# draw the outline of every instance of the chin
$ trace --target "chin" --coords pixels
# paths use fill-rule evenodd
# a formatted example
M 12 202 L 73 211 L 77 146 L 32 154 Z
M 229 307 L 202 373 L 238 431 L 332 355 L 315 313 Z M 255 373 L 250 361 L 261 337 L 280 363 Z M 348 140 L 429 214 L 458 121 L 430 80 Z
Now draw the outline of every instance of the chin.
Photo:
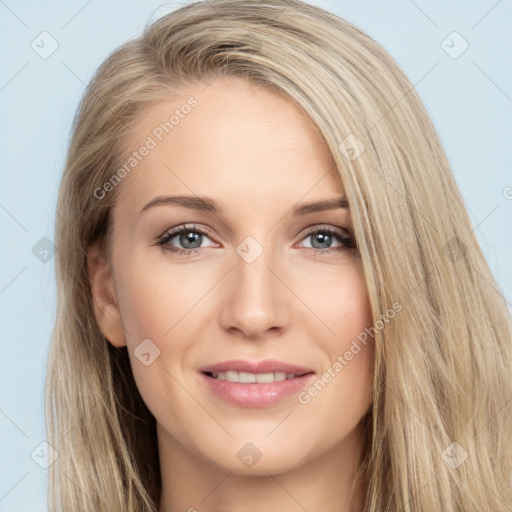
M 297 468 L 305 458 L 301 459 L 297 458 L 297 452 L 293 450 L 277 451 L 271 448 L 259 450 L 250 443 L 245 443 L 242 447 L 235 450 L 230 449 L 223 451 L 219 458 L 208 458 L 212 464 L 220 468 L 224 471 L 237 475 L 268 476 L 269 473 L 275 475 L 289 472 Z M 229 457 L 229 453 L 234 454 Z

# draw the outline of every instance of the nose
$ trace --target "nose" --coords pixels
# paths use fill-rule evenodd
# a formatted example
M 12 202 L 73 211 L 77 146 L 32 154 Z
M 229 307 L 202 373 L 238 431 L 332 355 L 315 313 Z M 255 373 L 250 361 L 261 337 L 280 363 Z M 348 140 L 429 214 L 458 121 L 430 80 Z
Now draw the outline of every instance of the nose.
M 219 320 L 222 328 L 236 335 L 253 340 L 266 338 L 278 335 L 285 331 L 290 322 L 291 314 L 290 306 L 294 297 L 286 285 L 286 272 L 278 270 L 283 268 L 273 258 L 270 250 L 264 250 L 255 261 L 249 262 L 242 257 L 235 253 L 234 258 L 234 267 L 228 277 L 229 281 L 225 282 L 223 298 Z

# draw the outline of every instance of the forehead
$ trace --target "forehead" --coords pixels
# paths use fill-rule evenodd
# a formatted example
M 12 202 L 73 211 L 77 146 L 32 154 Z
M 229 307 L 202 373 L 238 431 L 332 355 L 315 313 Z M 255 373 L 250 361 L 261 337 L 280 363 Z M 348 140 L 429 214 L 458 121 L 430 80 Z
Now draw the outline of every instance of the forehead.
M 131 158 L 134 166 L 120 185 L 119 202 L 140 205 L 155 196 L 167 193 L 182 193 L 217 197 L 222 201 L 237 198 L 257 204 L 265 204 L 271 201 L 283 201 L 287 196 L 292 203 L 298 201 L 309 191 L 316 196 L 343 192 L 330 153 L 320 133 L 306 115 L 284 94 L 252 84 L 243 79 L 219 77 L 210 85 L 203 83 L 183 87 L 179 94 L 148 108 L 138 120 L 129 140 L 124 141 L 124 164 Z

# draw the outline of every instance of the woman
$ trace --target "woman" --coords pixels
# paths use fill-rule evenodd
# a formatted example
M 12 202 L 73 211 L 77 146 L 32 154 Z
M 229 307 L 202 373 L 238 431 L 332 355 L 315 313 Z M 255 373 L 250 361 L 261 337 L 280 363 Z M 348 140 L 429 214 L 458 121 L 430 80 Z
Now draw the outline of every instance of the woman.
M 140 511 L 211 510 L 450 511 L 511 511 L 510 399 L 511 329 L 509 314 L 477 242 L 437 134 L 417 94 L 394 61 L 371 38 L 338 17 L 298 1 L 213 0 L 185 6 L 150 25 L 141 37 L 118 48 L 101 66 L 86 92 L 76 121 L 59 197 L 56 232 L 59 301 L 47 377 L 48 440 L 60 456 L 50 468 L 49 510 Z

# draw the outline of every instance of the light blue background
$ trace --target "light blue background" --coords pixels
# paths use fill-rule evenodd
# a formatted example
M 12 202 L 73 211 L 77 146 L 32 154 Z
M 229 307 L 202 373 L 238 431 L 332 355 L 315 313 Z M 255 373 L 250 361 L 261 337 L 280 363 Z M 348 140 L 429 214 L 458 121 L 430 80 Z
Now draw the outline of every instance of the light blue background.
M 63 168 L 72 119 L 86 83 L 106 55 L 124 41 L 140 34 L 147 22 L 184 4 L 180 2 L 164 4 L 160 1 L 28 1 L 0 0 L 1 56 L 0 86 L 2 181 L 0 192 L 0 218 L 4 248 L 1 252 L 0 301 L 2 336 L 0 419 L 0 512 L 46 511 L 46 472 L 31 459 L 31 453 L 45 438 L 43 415 L 43 388 L 46 359 L 54 316 L 55 300 L 53 259 L 44 264 L 32 252 L 32 247 L 43 237 L 53 238 L 55 204 L 60 176 Z M 439 132 L 467 206 L 479 240 L 504 297 L 512 302 L 511 239 L 512 200 L 504 196 L 505 187 L 512 187 L 512 4 L 511 0 L 453 1 L 323 1 L 310 2 L 338 14 L 367 32 L 395 58 L 418 89 Z M 469 42 L 469 47 L 458 59 L 452 59 L 441 47 L 441 43 L 452 31 L 457 31 Z M 60 46 L 48 59 L 42 59 L 31 47 L 32 41 L 43 31 L 48 31 Z

